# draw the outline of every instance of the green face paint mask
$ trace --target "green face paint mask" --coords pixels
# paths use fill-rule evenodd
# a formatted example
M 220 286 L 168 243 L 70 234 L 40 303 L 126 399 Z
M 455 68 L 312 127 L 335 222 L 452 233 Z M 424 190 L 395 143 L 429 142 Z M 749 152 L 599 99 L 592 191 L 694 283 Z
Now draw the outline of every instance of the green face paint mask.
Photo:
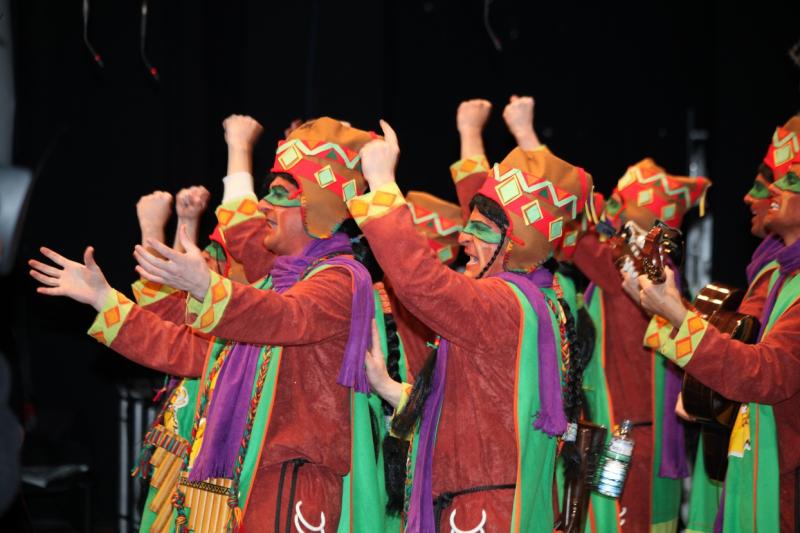
M 475 220 L 470 220 L 462 232 L 471 235 L 480 240 L 489 244 L 499 244 L 502 239 L 502 235 L 492 229 L 485 223 Z
M 286 188 L 280 185 L 275 186 L 270 188 L 268 194 L 262 199 L 275 206 L 286 207 L 301 207 L 301 202 L 299 196 L 295 198 L 290 198 L 290 193 Z
M 800 178 L 796 173 L 789 171 L 784 177 L 774 183 L 775 187 L 781 190 L 794 193 L 800 193 Z
M 759 180 L 756 180 L 751 188 L 747 194 L 753 198 L 760 199 L 767 199 L 770 195 L 769 190 L 765 184 Z
M 615 217 L 619 212 L 622 206 L 613 196 L 608 199 L 605 209 L 606 213 L 609 217 Z

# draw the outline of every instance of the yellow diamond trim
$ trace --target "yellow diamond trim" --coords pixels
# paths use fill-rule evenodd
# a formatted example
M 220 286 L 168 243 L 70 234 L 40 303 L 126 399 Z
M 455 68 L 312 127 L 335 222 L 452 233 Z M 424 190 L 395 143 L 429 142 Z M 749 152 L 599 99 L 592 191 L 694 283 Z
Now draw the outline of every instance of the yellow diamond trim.
M 375 194 L 372 203 L 377 206 L 387 207 L 391 206 L 394 202 L 397 196 L 396 194 L 378 190 Z

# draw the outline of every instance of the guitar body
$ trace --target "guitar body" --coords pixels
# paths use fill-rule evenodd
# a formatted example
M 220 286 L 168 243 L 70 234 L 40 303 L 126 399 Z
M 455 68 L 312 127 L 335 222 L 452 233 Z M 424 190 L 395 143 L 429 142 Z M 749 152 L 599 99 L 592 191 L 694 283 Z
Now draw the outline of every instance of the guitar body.
M 719 481 L 723 481 L 727 467 L 727 454 L 730 435 L 739 407 L 739 403 L 731 401 L 707 387 L 686 372 L 683 379 L 682 394 L 684 409 L 701 424 L 701 434 L 703 442 L 705 470 L 710 478 Z M 747 343 L 755 343 L 760 327 L 759 320 L 749 315 L 740 314 L 736 311 L 745 294 L 738 289 L 717 283 L 712 283 L 702 289 L 694 302 L 695 309 L 712 325 L 722 332 L 730 334 L 732 338 Z

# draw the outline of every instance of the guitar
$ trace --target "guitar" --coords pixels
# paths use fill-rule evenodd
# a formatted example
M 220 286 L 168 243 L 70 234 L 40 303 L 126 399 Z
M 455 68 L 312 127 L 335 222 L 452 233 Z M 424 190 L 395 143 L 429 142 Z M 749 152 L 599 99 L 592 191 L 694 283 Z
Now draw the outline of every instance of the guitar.
M 680 231 L 670 227 L 658 219 L 644 237 L 641 247 L 638 243 L 642 241 L 638 227 L 627 224 L 616 234 L 609 238 L 613 258 L 618 269 L 623 270 L 625 264 L 629 259 L 637 273 L 645 274 L 654 283 L 659 284 L 665 282 L 664 262 L 667 257 L 675 264 L 680 264 L 682 258 L 683 244 L 682 235 Z
M 728 446 L 731 432 L 740 404 L 729 400 L 701 383 L 685 372 L 682 385 L 682 398 L 685 411 L 701 425 L 701 436 L 703 444 L 703 458 L 707 475 L 713 480 L 724 481 L 727 465 Z M 741 290 L 718 283 L 712 283 L 705 286 L 696 297 L 693 307 L 702 317 L 719 330 L 742 342 L 749 343 L 755 342 L 760 328 L 759 319 L 736 312 L 745 294 Z
M 703 441 L 703 455 L 706 472 L 710 478 L 719 481 L 724 481 L 727 465 L 727 454 L 730 435 L 740 404 L 731 401 L 704 385 L 685 372 L 682 385 L 682 398 L 685 411 L 701 425 L 701 437 Z M 680 265 L 683 245 L 680 232 L 662 223 L 658 220 L 645 239 L 644 245 L 640 248 L 636 245 L 635 227 L 627 226 L 610 239 L 617 267 L 622 268 L 628 257 L 633 262 L 633 266 L 638 272 L 646 274 L 653 283 L 663 283 L 665 279 L 663 264 L 664 258 L 669 256 L 674 264 Z M 748 343 L 755 342 L 760 326 L 758 318 L 736 312 L 744 295 L 740 290 L 718 283 L 711 283 L 702 289 L 691 306 L 706 320 L 722 332 L 730 334 L 732 338 Z

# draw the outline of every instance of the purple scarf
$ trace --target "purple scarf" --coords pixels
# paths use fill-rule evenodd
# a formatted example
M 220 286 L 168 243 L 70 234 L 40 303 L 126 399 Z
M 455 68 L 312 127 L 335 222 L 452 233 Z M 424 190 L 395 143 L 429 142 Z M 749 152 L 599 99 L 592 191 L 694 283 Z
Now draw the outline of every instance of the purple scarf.
M 561 435 L 566 429 L 566 420 L 563 409 L 557 359 L 559 352 L 556 348 L 548 307 L 539 287 L 552 287 L 552 274 L 545 269 L 539 269 L 528 275 L 507 272 L 499 273 L 498 277 L 517 286 L 529 300 L 540 321 L 538 341 L 540 411 L 534 424 L 535 429 L 541 429 L 551 435 Z M 449 345 L 448 340 L 442 339 L 439 345 L 430 393 L 423 409 L 411 497 L 406 532 L 429 532 L 436 531 L 433 506 L 432 487 L 432 466 L 438 421 L 443 400 Z
M 247 420 L 254 378 L 257 370 L 261 346 L 239 343 L 234 343 L 219 372 L 208 412 L 202 446 L 189 475 L 190 481 L 201 481 L 211 478 L 231 477 L 233 471 Z
M 364 364 L 364 355 L 371 345 L 371 322 L 374 316 L 374 296 L 371 277 L 365 267 L 351 256 L 352 250 L 348 237 L 342 233 L 337 233 L 327 239 L 315 239 L 300 256 L 281 256 L 276 259 L 272 271 L 273 286 L 277 292 L 281 293 L 294 285 L 315 262 L 324 257 L 334 254 L 340 254 L 323 261 L 327 265 L 343 266 L 348 269 L 353 277 L 353 292 L 350 331 L 337 383 L 363 393 L 369 393 L 369 386 Z
M 521 290 L 531 305 L 539 320 L 538 335 L 538 356 L 539 366 L 538 379 L 540 406 L 533 428 L 541 430 L 551 436 L 561 436 L 567 430 L 567 421 L 564 412 L 559 370 L 560 358 L 560 342 L 556 342 L 548 307 L 545 297 L 540 288 L 552 288 L 553 276 L 546 268 L 540 268 L 527 275 L 509 272 L 503 272 L 495 276 L 514 285 Z
M 675 364 L 665 361 L 665 366 L 661 436 L 661 454 L 659 472 L 660 477 L 675 479 L 679 479 L 690 476 L 685 446 L 684 426 L 680 421 L 674 410 L 682 385 L 682 372 Z M 675 275 L 675 283 L 678 291 L 682 293 L 682 280 L 679 270 L 669 263 Z M 660 364 L 661 360 L 655 363 Z
M 771 234 L 763 239 L 753 254 L 751 260 L 746 269 L 748 285 L 752 284 L 756 275 L 761 271 L 764 266 L 775 259 L 778 254 L 784 247 L 783 241 L 777 235 Z
M 262 347 L 235 342 L 217 377 L 215 391 L 210 401 L 203 443 L 189 477 L 193 481 L 201 481 L 210 478 L 231 477 L 247 420 L 253 384 L 258 368 L 258 356 Z M 315 239 L 297 256 L 280 256 L 275 260 L 271 273 L 273 288 L 279 295 L 284 293 L 302 279 L 309 269 L 321 264 L 334 264 L 346 267 L 354 276 L 351 326 L 339 380 L 344 386 L 354 386 L 358 392 L 369 391 L 363 360 L 370 341 L 370 324 L 374 314 L 374 303 L 370 276 L 363 266 L 351 257 L 340 255 L 325 259 L 328 255 L 353 253 L 348 237 L 341 233 L 337 233 L 329 239 Z

